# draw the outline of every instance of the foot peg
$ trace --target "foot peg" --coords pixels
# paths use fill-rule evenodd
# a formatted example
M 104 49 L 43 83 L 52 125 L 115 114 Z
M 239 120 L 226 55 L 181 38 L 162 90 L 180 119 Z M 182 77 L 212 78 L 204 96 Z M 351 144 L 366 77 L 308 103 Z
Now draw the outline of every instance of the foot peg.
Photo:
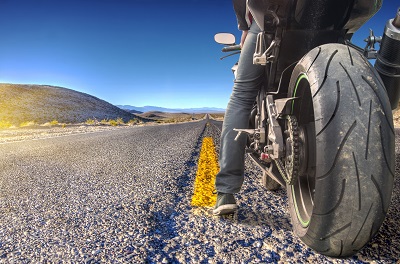
M 233 130 L 239 133 L 237 135 L 234 140 L 235 141 L 237 141 L 242 133 L 245 133 L 249 135 L 253 135 L 257 132 L 256 131 L 255 129 L 238 129 L 234 128 Z

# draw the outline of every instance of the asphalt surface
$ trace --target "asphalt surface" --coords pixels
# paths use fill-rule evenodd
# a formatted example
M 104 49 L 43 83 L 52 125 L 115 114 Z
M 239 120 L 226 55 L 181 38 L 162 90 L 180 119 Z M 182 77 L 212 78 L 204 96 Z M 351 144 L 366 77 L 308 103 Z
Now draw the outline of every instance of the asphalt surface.
M 209 208 L 192 208 L 190 204 L 196 172 L 196 165 L 203 136 L 213 136 L 218 151 L 221 122 L 211 121 L 212 125 L 207 127 L 205 121 L 171 125 L 126 128 L 109 131 L 19 142 L 0 144 L 0 263 L 213 263 L 296 263 L 313 262 L 336 263 L 396 263 L 400 257 L 400 192 L 399 169 L 400 159 L 399 130 L 396 131 L 396 178 L 392 201 L 387 217 L 377 236 L 358 254 L 348 259 L 335 259 L 326 257 L 314 252 L 292 234 L 285 191 L 268 192 L 260 186 L 261 172 L 247 159 L 246 164 L 246 178 L 242 190 L 236 197 L 241 208 L 233 218 L 218 218 L 211 216 Z

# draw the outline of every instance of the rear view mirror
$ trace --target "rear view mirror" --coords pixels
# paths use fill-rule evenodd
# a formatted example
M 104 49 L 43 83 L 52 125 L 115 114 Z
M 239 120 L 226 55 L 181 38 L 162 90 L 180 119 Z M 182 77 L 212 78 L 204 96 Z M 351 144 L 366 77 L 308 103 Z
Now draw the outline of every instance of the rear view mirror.
M 214 38 L 215 41 L 220 44 L 230 45 L 234 45 L 235 43 L 235 36 L 233 34 L 229 33 L 219 33 L 215 35 Z

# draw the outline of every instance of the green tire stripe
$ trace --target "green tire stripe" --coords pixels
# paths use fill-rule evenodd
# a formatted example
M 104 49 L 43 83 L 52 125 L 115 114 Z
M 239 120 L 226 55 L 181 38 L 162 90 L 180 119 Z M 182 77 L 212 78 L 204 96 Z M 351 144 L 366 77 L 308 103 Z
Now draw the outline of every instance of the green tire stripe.
M 293 93 L 293 97 L 296 97 L 297 89 L 299 84 L 301 80 L 306 79 L 308 82 L 308 78 L 306 74 L 305 73 L 301 73 L 303 74 L 299 75 L 298 80 L 297 78 L 295 89 Z M 294 111 L 294 106 L 295 100 L 292 100 L 292 115 Z
M 305 221 L 303 220 L 299 212 L 299 209 L 297 203 L 293 185 L 291 187 L 292 195 L 298 220 L 300 221 L 301 225 L 305 228 L 309 225 L 310 221 L 311 220 Z M 300 82 L 304 79 L 306 79 L 308 82 L 308 78 L 306 74 L 305 73 L 301 73 L 303 74 L 300 74 L 296 82 L 296 85 L 293 93 L 293 97 L 296 97 L 297 89 Z M 295 100 L 293 100 L 292 103 L 292 115 L 294 111 L 294 104 Z

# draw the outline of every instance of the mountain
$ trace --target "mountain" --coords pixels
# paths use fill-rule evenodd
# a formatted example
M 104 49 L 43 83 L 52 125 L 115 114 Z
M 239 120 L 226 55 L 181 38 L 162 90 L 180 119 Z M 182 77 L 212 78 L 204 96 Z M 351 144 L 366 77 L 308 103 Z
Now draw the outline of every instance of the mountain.
M 142 113 L 155 111 L 159 112 L 176 113 L 224 113 L 226 109 L 218 108 L 212 108 L 208 107 L 198 108 L 175 108 L 177 109 L 171 108 L 166 108 L 154 106 L 149 106 L 139 107 L 127 105 L 117 105 L 117 108 L 118 107 L 125 110 L 141 112 Z
M 56 120 L 61 123 L 77 123 L 84 122 L 89 119 L 98 119 L 96 120 L 121 118 L 126 122 L 135 118 L 142 120 L 142 118 L 121 109 L 105 101 L 91 95 L 65 88 L 45 85 L 0 84 L 0 122 L 8 122 L 14 125 L 19 125 L 23 122 L 33 121 L 40 124 Z
M 135 113 L 140 114 L 145 113 L 142 111 L 136 110 L 137 107 L 132 106 L 128 105 L 115 105 L 119 108 L 122 109 L 131 113 Z

